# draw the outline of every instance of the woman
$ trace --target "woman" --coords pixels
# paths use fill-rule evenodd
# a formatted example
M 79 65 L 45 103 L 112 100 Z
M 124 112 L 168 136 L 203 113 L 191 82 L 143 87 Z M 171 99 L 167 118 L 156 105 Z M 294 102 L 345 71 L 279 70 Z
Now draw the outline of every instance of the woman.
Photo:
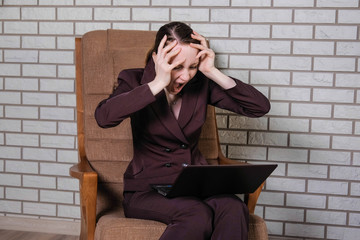
M 205 121 L 207 104 L 232 111 L 250 117 L 259 117 L 267 113 L 270 108 L 269 101 L 261 93 L 251 86 L 229 77 L 220 72 L 214 65 L 215 54 L 207 45 L 206 39 L 194 31 L 184 23 L 172 22 L 161 27 L 157 34 L 154 47 L 149 53 L 145 69 L 130 69 L 122 71 L 119 75 L 118 80 L 119 85 L 112 95 L 100 103 L 96 109 L 95 116 L 99 126 L 106 128 L 116 126 L 126 118 L 130 116 L 133 134 L 134 155 L 124 175 L 124 200 L 123 205 L 126 217 L 148 219 L 160 221 L 168 225 L 160 239 L 184 239 L 188 240 L 215 239 L 247 239 L 248 223 L 248 208 L 240 199 L 233 195 L 214 196 L 207 199 L 200 199 L 193 197 L 181 197 L 170 199 L 164 197 L 151 189 L 150 184 L 165 184 L 172 183 L 183 167 L 190 164 L 205 165 L 206 161 L 198 149 L 198 141 L 202 126 Z

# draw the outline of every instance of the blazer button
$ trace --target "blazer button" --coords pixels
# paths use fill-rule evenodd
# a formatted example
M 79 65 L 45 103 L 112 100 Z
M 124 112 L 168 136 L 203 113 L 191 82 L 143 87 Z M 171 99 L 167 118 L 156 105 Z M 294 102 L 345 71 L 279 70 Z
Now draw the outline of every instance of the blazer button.
M 187 149 L 188 146 L 186 144 L 182 144 L 180 145 L 181 149 Z
M 171 167 L 173 165 L 171 163 L 167 163 L 163 166 L 167 167 Z
M 165 148 L 164 151 L 168 153 L 170 153 L 172 150 L 169 148 Z

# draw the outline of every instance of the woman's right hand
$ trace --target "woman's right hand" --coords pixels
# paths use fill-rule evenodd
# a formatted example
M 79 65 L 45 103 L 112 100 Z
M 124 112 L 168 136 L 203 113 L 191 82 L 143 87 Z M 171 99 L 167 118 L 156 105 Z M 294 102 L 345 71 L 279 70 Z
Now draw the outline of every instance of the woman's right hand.
M 184 62 L 185 58 L 179 60 L 175 62 L 171 62 L 173 58 L 178 55 L 182 48 L 175 48 L 177 41 L 175 40 L 171 42 L 166 46 L 165 46 L 167 39 L 166 34 L 161 41 L 159 45 L 157 53 L 153 52 L 152 57 L 155 64 L 155 68 L 156 76 L 153 81 L 148 84 L 153 94 L 155 95 L 161 91 L 170 84 L 171 80 L 171 71 L 177 66 Z

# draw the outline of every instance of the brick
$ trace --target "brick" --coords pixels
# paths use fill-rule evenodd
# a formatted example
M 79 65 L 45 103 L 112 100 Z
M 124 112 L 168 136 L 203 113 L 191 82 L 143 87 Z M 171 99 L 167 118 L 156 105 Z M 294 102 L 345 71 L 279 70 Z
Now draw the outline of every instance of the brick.
M 286 206 L 298 207 L 307 208 L 314 208 L 325 209 L 326 203 L 326 196 L 313 195 L 305 194 L 287 194 L 286 197 Z
M 360 74 L 351 74 L 345 73 L 343 74 L 339 73 L 337 74 L 336 75 L 335 86 L 338 87 L 345 87 L 356 88 L 360 88 L 360 82 L 359 80 Z
M 21 122 L 20 120 L 16 120 L 0 119 L 0 131 L 7 132 L 20 132 L 21 130 Z
M 306 88 L 300 88 L 280 87 L 272 87 L 271 90 L 271 100 L 278 100 L 297 101 L 310 101 L 310 93 L 311 95 L 310 89 Z
M 59 217 L 76 218 L 76 219 L 80 218 L 80 208 L 77 206 L 62 205 L 58 205 L 58 215 Z
M 305 180 L 301 179 L 282 178 L 274 177 L 269 177 L 266 181 L 266 189 L 269 190 L 279 191 L 284 192 L 284 191 L 295 192 L 305 192 Z
M 268 69 L 269 67 L 269 57 L 265 56 L 247 56 L 231 55 L 230 58 L 230 66 L 231 68 L 252 69 Z
M 245 70 L 241 70 L 227 69 L 221 69 L 222 72 L 227 75 L 241 80 L 241 81 L 245 83 L 249 83 L 249 71 Z
M 52 177 L 39 176 L 25 175 L 23 177 L 23 186 L 26 187 L 40 188 L 51 189 L 55 189 L 56 187 L 56 177 L 52 176 Z
M 235 144 L 246 144 L 247 140 L 247 133 L 242 131 L 230 131 L 220 130 L 219 133 L 220 142 L 224 143 Z
M 230 0 L 192 0 L 191 3 L 192 6 L 229 6 L 230 4 Z
M 6 188 L 6 198 L 9 199 L 13 200 L 32 201 L 38 201 L 38 190 L 33 189 L 15 188 Z
M 352 213 L 350 213 L 349 216 L 349 225 L 352 226 L 360 226 L 360 214 Z
M 329 151 L 315 150 L 311 150 L 310 153 L 310 162 L 313 163 L 327 164 L 340 165 L 349 165 L 351 160 L 351 156 L 349 152 Z
M 352 26 L 316 26 L 315 29 L 315 39 L 357 39 L 356 30 L 357 32 L 356 27 Z
M 306 222 L 312 223 L 327 224 L 334 225 L 332 224 L 341 225 L 346 225 L 346 213 L 344 212 L 326 211 L 308 210 L 306 213 Z
M 21 205 L 22 205 L 20 201 L 16 201 L 0 200 L 0 212 L 7 213 L 21 213 Z
M 274 0 L 274 6 L 277 7 L 314 7 L 314 0 L 294 0 L 290 1 L 286 0 Z
M 21 8 L 21 16 L 22 20 L 55 20 L 55 14 L 56 16 L 55 9 L 56 8 L 44 7 L 38 7 L 34 8 L 25 7 Z
M 356 239 L 359 237 L 360 233 L 360 229 L 358 228 L 351 228 L 343 227 L 328 226 L 327 231 L 327 237 L 330 239 Z
M 360 172 L 360 167 L 348 166 L 330 166 L 330 178 L 333 179 L 352 180 L 359 180 Z
M 340 210 L 354 211 L 358 211 L 360 208 L 360 198 L 348 197 L 331 197 L 330 195 L 329 200 L 329 209 Z
M 92 8 L 81 8 L 77 7 L 77 8 L 70 7 L 66 7 L 64 8 L 58 8 L 57 11 L 57 19 L 60 20 L 92 20 L 93 18 L 93 12 Z
M 270 25 L 249 25 L 233 24 L 235 25 L 231 25 L 231 37 L 248 38 L 266 38 L 270 37 Z
M 38 80 L 35 78 L 5 78 L 5 89 L 8 90 L 12 90 L 31 91 L 37 91 L 38 89 Z
M 5 109 L 5 116 L 9 118 L 29 119 L 37 119 L 38 117 L 38 109 L 37 107 L 33 107 L 15 106 L 6 106 Z
M 311 131 L 312 132 L 320 133 L 339 134 L 351 134 L 352 132 L 352 122 L 350 121 L 341 121 L 323 120 L 312 120 Z
M 284 148 L 272 148 L 270 147 L 268 151 L 269 151 L 268 156 L 268 160 L 273 161 L 295 162 L 307 162 L 307 158 L 308 152 L 307 150 L 298 149 Z
M 77 163 L 78 161 L 78 152 L 75 150 L 58 150 L 58 162 L 71 163 Z
M 4 0 L 3 3 L 3 5 L 37 5 L 37 1 L 35 0 Z
M 0 47 L 3 48 L 19 48 L 20 46 L 20 37 L 18 36 L 0 36 Z M 0 29 L 1 31 L 1 27 Z
M 209 9 L 198 8 L 194 9 L 184 8 L 172 8 L 171 11 L 171 20 L 174 21 L 197 21 L 199 22 L 204 21 L 208 21 L 209 19 Z
M 23 132 L 32 133 L 56 133 L 56 122 L 42 121 L 30 121 L 24 120 L 23 123 Z
M 359 56 L 360 54 L 360 43 L 358 42 L 338 42 L 337 45 L 336 55 L 353 56 Z
M 309 57 L 291 57 L 275 56 L 271 58 L 271 69 L 284 70 L 311 70 L 311 58 Z
M 313 92 L 313 100 L 317 102 L 329 102 L 346 103 L 350 103 L 354 102 L 354 90 L 348 90 L 330 89 L 314 89 Z
M 360 196 L 360 183 L 351 183 L 351 196 Z
M 280 118 L 271 118 L 270 121 L 270 130 L 275 131 L 281 131 L 300 132 L 308 132 L 309 130 L 309 120 L 307 119 L 300 119 Z
M 229 116 L 229 128 L 231 129 L 256 130 L 267 130 L 267 122 L 268 122 L 267 118 L 249 118 L 241 116 Z
M 217 54 L 215 57 L 215 65 L 219 68 L 228 68 L 229 64 L 228 61 L 228 57 L 229 59 L 228 55 L 221 54 Z
M 245 40 L 211 40 L 210 43 L 210 47 L 217 53 L 248 53 L 249 49 L 248 48 L 248 44 L 249 42 Z
M 77 125 L 76 123 L 60 122 L 58 124 L 58 132 L 59 134 L 72 135 L 77 135 Z
M 229 35 L 229 28 L 228 24 L 191 24 L 191 27 L 197 32 L 202 35 L 206 37 L 228 37 Z
M 37 36 L 23 36 L 22 39 L 22 48 L 26 48 L 43 49 L 54 49 L 55 47 L 55 37 Z
M 333 74 L 329 73 L 306 72 L 294 72 L 293 75 L 293 80 L 292 84 L 294 85 L 303 86 L 333 86 Z
M 58 136 L 42 135 L 40 138 L 40 145 L 41 147 L 60 148 L 74 148 L 75 140 L 73 136 Z
M 21 175 L 17 174 L 1 173 L 0 174 L 0 181 L 2 186 L 20 186 L 21 184 Z
M 328 168 L 327 166 L 319 165 L 299 164 L 288 164 L 288 176 L 298 177 L 311 178 L 327 178 L 328 174 Z
M 355 71 L 355 59 L 353 58 L 320 58 L 315 57 L 314 60 L 314 70 L 319 71 Z
M 169 9 L 167 8 L 133 8 L 132 11 L 132 19 L 135 21 L 147 21 L 145 20 L 152 21 L 168 21 L 169 19 Z
M 6 135 L 6 139 L 7 145 L 14 146 L 31 146 L 35 147 L 39 145 L 39 136 L 34 134 L 27 134 L 9 133 L 7 134 Z
M 22 68 L 23 74 L 23 76 L 35 77 L 56 77 L 56 65 L 51 65 L 33 64 L 23 64 Z
M 74 109 L 68 108 L 51 108 L 44 107 L 40 108 L 40 118 L 44 120 L 74 120 Z
M 97 6 L 106 5 L 111 5 L 111 0 L 76 0 L 76 5 L 93 5 Z
M 139 6 L 144 5 L 148 6 L 150 2 L 150 0 L 113 0 L 113 4 L 114 6 L 118 5 L 122 6 L 126 5 L 131 6 Z
M 342 1 L 336 0 L 317 0 L 317 7 L 342 7 L 340 8 L 347 7 L 358 7 L 358 0 L 340 0 Z
M 7 104 L 20 104 L 21 100 L 20 99 L 20 93 L 18 92 L 11 92 L 4 91 L 0 92 L 0 103 Z
M 223 128 L 227 128 L 228 117 L 226 116 L 221 115 L 217 115 L 216 118 L 216 122 L 219 129 Z
M 289 114 L 289 105 L 288 103 L 276 102 L 272 102 L 271 105 L 271 109 L 268 115 L 279 116 L 288 116 Z
M 0 146 L 0 158 L 11 159 L 20 159 L 21 155 L 21 148 L 17 147 L 4 146 Z
M 250 76 L 250 80 L 251 84 L 255 84 L 274 85 L 290 85 L 290 72 L 286 72 L 268 71 L 251 71 Z
M 44 161 L 56 161 L 56 150 L 54 149 L 35 148 L 23 148 L 23 159 L 29 160 Z
M 58 77 L 65 78 L 75 78 L 75 66 L 71 65 L 72 66 L 65 66 L 61 65 L 59 66 L 58 67 Z
M 68 64 L 72 64 L 74 61 L 73 51 L 40 51 L 39 62 L 42 63 L 51 63 Z
M 106 30 L 111 28 L 111 24 L 109 23 L 90 22 L 76 22 L 75 25 L 75 34 L 78 35 L 82 35 L 90 31 L 97 30 Z
M 283 225 L 285 225 L 281 222 L 273 221 L 275 222 L 269 221 L 271 220 L 266 220 L 267 230 L 269 235 L 283 235 Z
M 338 17 L 338 22 L 341 23 L 359 24 L 360 22 L 360 11 L 358 10 L 339 10 Z
M 360 150 L 360 137 L 352 137 L 334 136 L 332 145 L 333 149 L 337 149 L 352 150 Z
M 262 54 L 260 53 L 267 54 L 290 54 L 290 44 L 292 44 L 288 41 L 274 41 L 256 40 L 252 40 L 251 43 L 251 53 L 257 53 Z
M 76 95 L 74 94 L 58 94 L 58 106 L 65 106 L 76 107 Z
M 59 176 L 68 176 L 69 174 L 69 168 L 73 165 L 69 164 L 51 163 L 40 163 L 40 174 L 44 175 Z
M 353 165 L 357 165 L 360 166 L 360 153 L 356 153 L 355 151 L 353 159 Z
M 210 21 L 213 22 L 250 22 L 250 10 L 248 9 L 211 9 L 211 17 Z
M 288 142 L 287 143 L 288 138 L 288 134 L 286 133 L 276 133 L 256 132 L 250 132 L 249 137 L 249 144 L 252 145 L 257 145 L 276 146 L 287 146 Z
M 1 20 L 19 20 L 20 18 L 20 8 L 18 7 L 2 7 L 1 9 L 0 7 L 0 12 Z
M 294 41 L 293 46 L 293 53 L 296 54 L 305 55 L 303 54 L 310 55 L 333 55 L 334 53 L 334 44 L 333 42 L 315 41 Z
M 57 184 L 58 188 L 57 189 L 61 190 L 78 191 L 79 189 L 79 181 L 76 179 L 72 178 L 58 177 L 57 180 Z
M 330 117 L 331 115 L 331 105 L 325 104 L 320 104 L 295 103 L 291 104 L 291 116 L 308 117 Z
M 228 146 L 228 152 L 229 158 L 244 159 L 252 160 L 255 159 L 262 160 L 266 160 L 266 148 L 264 147 L 253 147 L 245 146 L 247 147 L 239 146 Z
M 360 106 L 342 105 L 335 105 L 334 110 L 334 117 L 336 118 L 355 119 L 360 119 Z
M 38 26 L 36 22 L 4 22 L 4 33 L 11 34 L 37 34 L 38 32 Z
M 325 230 L 324 226 L 318 225 L 296 224 L 298 223 L 285 223 L 285 234 L 288 236 L 306 237 L 309 238 L 317 238 L 324 239 L 324 234 Z M 298 230 L 301 229 L 300 231 Z
M 57 49 L 65 49 L 74 50 L 75 48 L 75 38 L 71 37 L 57 37 Z
M 348 188 L 349 184 L 346 182 L 329 181 L 323 180 L 309 180 L 308 183 L 308 192 L 313 193 L 321 194 L 334 195 L 347 195 L 348 193 Z
M 59 80 L 55 79 L 40 79 L 40 91 L 62 92 L 73 92 L 75 87 L 74 86 L 74 80 L 70 80 L 60 79 Z
M 266 207 L 265 212 L 266 219 L 274 220 L 293 221 L 303 221 L 304 217 L 304 210 L 300 209 L 283 208 L 275 207 Z
M 56 216 L 56 205 L 54 204 L 36 203 L 27 202 L 23 202 L 23 213 L 26 214 L 30 214 L 40 216 Z
M 271 1 L 269 0 L 232 0 L 232 6 L 269 6 L 271 5 Z
M 14 64 L 4 63 L 0 63 L 0 71 L 3 77 L 4 76 L 19 76 L 20 74 L 20 64 Z
M 292 21 L 292 10 L 288 9 L 253 9 L 252 12 L 252 22 L 268 22 L 277 23 L 281 22 L 284 23 L 288 23 Z
M 50 93 L 23 93 L 23 104 L 28 105 L 45 105 L 52 106 L 56 105 L 56 94 Z
M 180 1 L 176 0 L 152 0 L 152 5 L 155 6 L 188 6 L 189 4 L 189 0 L 184 0 Z M 205 6 L 207 5 L 202 5 Z
M 268 205 L 283 206 L 284 204 L 284 193 L 268 192 L 263 191 L 260 196 L 258 200 L 257 204 L 264 205 Z
M 58 0 L 55 2 L 52 0 L 39 0 L 39 5 L 73 5 L 73 0 Z
M 329 148 L 330 144 L 330 136 L 319 135 L 299 134 L 290 134 L 290 146 L 293 147 L 297 147 L 316 148 Z
M 122 22 L 120 23 L 113 23 L 113 29 L 130 30 L 145 30 L 145 31 L 149 30 L 149 24 L 147 23 L 136 23 L 132 22 L 126 23 L 127 22 Z
M 117 21 L 121 21 L 130 20 L 130 8 L 95 8 L 94 15 L 94 20 L 104 20 Z
M 314 10 L 310 9 L 312 10 L 295 10 L 294 22 L 297 23 L 335 23 L 336 15 L 336 11 L 334 10 Z
M 41 34 L 45 34 L 64 35 L 73 35 L 74 33 L 74 24 L 71 22 L 39 22 L 39 33 Z
M 60 191 L 44 190 L 40 190 L 40 200 L 41 202 L 58 203 L 72 204 L 73 202 L 73 193 L 71 192 Z
M 272 36 L 273 38 L 277 38 L 300 39 L 311 39 L 313 36 L 313 28 L 312 26 L 302 25 L 273 25 L 272 28 Z

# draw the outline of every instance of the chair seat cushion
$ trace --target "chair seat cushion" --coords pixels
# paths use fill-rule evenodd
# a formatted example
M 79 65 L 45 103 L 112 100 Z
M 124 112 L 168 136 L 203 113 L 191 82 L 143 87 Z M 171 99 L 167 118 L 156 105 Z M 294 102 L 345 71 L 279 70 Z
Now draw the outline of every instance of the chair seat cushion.
M 158 240 L 166 228 L 165 224 L 155 221 L 127 218 L 118 214 L 116 215 L 106 215 L 100 218 L 99 222 L 97 224 L 95 234 L 95 240 L 116 240 L 120 239 L 125 240 Z M 250 213 L 249 228 L 249 235 L 248 239 L 255 240 L 268 240 L 267 228 L 264 220 L 258 216 Z

